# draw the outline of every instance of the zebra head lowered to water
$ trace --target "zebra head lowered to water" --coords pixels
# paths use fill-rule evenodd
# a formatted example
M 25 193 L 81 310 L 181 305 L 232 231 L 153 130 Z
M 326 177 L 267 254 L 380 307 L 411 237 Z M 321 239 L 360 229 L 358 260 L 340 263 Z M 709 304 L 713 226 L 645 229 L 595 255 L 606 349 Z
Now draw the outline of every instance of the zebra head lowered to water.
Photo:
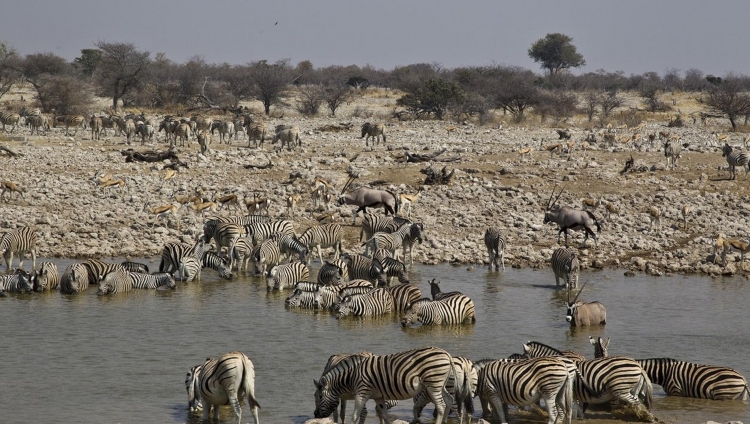
M 544 217 L 544 224 L 552 222 L 556 223 L 559 227 L 558 238 L 557 242 L 559 243 L 561 234 L 565 232 L 565 246 L 568 247 L 567 238 L 568 234 L 568 230 L 579 230 L 583 229 L 585 232 L 585 237 L 580 247 L 585 245 L 586 241 L 590 235 L 594 239 L 595 247 L 598 247 L 597 235 L 601 230 L 601 226 L 599 222 L 592 212 L 580 210 L 565 206 L 554 205 L 563 192 L 562 189 L 553 202 L 554 188 L 553 192 L 548 200 Z M 592 230 L 596 226 L 596 233 Z

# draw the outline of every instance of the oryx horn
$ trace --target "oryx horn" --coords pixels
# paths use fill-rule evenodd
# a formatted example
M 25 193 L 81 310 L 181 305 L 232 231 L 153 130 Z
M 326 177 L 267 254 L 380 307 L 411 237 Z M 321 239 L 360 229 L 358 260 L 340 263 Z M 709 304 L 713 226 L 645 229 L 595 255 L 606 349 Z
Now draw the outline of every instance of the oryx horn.
M 586 281 L 581 287 L 577 294 L 576 295 L 572 303 L 574 304 L 575 303 L 582 292 L 586 285 L 590 281 Z

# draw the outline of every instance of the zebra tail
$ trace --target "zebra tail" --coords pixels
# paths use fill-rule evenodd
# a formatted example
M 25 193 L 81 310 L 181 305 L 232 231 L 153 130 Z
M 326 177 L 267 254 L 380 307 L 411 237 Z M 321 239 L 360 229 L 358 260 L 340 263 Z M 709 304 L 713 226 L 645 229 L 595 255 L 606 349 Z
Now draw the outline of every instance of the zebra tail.
M 653 389 L 651 381 L 647 374 L 645 370 L 642 370 L 642 374 L 644 381 L 643 393 L 644 395 L 644 404 L 649 411 L 652 407 Z
M 251 409 L 255 407 L 259 409 L 261 408 L 260 404 L 256 401 L 254 394 L 254 381 L 252 381 L 248 375 L 248 369 L 254 368 L 252 364 L 247 356 L 243 355 L 243 367 L 241 385 L 245 392 L 245 394 L 248 398 L 248 402 Z M 242 399 L 239 399 L 240 403 L 242 403 Z
M 474 411 L 473 399 L 474 395 L 471 385 L 471 372 L 474 368 L 465 362 L 462 363 L 464 378 L 460 392 L 456 389 L 456 404 L 463 402 L 466 413 L 470 418 Z M 458 410 L 457 405 L 456 406 L 456 410 Z

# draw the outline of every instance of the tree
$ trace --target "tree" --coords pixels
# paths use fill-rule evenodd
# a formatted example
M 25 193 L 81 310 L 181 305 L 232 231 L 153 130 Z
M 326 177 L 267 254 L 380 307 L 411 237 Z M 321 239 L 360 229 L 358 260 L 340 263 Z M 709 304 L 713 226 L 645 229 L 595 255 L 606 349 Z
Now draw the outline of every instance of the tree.
M 606 120 L 610 115 L 615 108 L 620 107 L 623 103 L 623 99 L 616 94 L 618 93 L 614 90 L 610 90 L 604 94 L 599 97 L 599 105 L 601 109 L 600 121 L 603 125 Z
M 539 89 L 533 85 L 533 74 L 517 68 L 510 68 L 504 72 L 508 74 L 495 82 L 494 95 L 494 102 L 496 106 L 512 114 L 516 122 L 521 122 L 524 118 L 524 114 L 527 109 L 537 104 L 538 100 Z
M 94 76 L 97 69 L 100 65 L 102 61 L 102 51 L 98 49 L 81 49 L 81 56 L 74 59 L 74 65 L 82 75 L 90 78 Z
M 43 111 L 48 112 L 54 108 L 50 101 L 51 90 L 54 90 L 54 85 L 49 81 L 55 77 L 66 75 L 71 72 L 69 63 L 63 58 L 50 53 L 37 53 L 26 56 L 21 63 L 20 68 L 25 80 L 29 82 L 35 89 Z
M 397 105 L 403 106 L 418 116 L 427 113 L 433 113 L 437 119 L 442 120 L 446 112 L 451 106 L 456 107 L 462 103 L 466 97 L 465 93 L 457 83 L 440 78 L 432 78 L 423 82 L 422 86 L 416 89 L 415 92 L 406 94 L 397 100 Z
M 551 76 L 557 74 L 560 70 L 577 67 L 584 66 L 586 63 L 582 55 L 578 53 L 576 47 L 572 44 L 573 38 L 556 32 L 552 34 L 547 34 L 545 38 L 537 40 L 528 51 L 529 57 L 536 62 L 541 63 L 542 68 L 547 70 Z
M 710 113 L 719 113 L 727 116 L 732 126 L 733 130 L 736 130 L 736 120 L 740 117 L 750 114 L 750 96 L 744 89 L 742 78 L 732 74 L 730 74 L 724 78 L 719 78 L 714 82 L 715 86 L 711 88 L 706 96 L 700 100 L 706 105 Z
M 300 86 L 298 91 L 300 96 L 297 101 L 297 110 L 305 116 L 315 116 L 318 114 L 320 107 L 323 103 L 325 98 L 324 97 L 325 92 L 323 87 L 321 85 L 314 84 L 308 85 Z
M 343 104 L 351 101 L 354 96 L 354 89 L 347 84 L 325 84 L 324 89 L 323 98 L 328 108 L 331 112 L 331 116 L 335 116 L 336 110 Z
M 109 43 L 101 41 L 95 44 L 102 53 L 102 58 L 97 79 L 100 85 L 113 99 L 113 107 L 117 108 L 118 103 L 123 96 L 140 85 L 145 81 L 150 63 L 149 52 L 138 51 L 132 43 Z
M 264 104 L 264 110 L 266 115 L 270 115 L 270 109 L 272 105 L 280 102 L 282 96 L 285 94 L 292 79 L 292 73 L 287 61 L 280 61 L 273 64 L 268 64 L 265 60 L 251 63 L 249 72 L 250 78 L 253 83 L 253 96 Z
M 91 86 L 77 77 L 72 75 L 54 75 L 42 80 L 39 84 L 37 89 L 40 102 L 45 110 L 53 110 L 57 115 L 78 114 L 84 114 L 93 102 L 91 90 Z
M 597 113 L 598 107 L 601 102 L 601 94 L 597 92 L 592 90 L 585 93 L 583 97 L 583 111 L 587 116 L 589 122 L 593 121 L 593 116 Z
M 0 40 L 0 98 L 8 92 L 16 82 L 18 82 L 22 75 L 20 71 L 20 59 L 16 51 L 5 42 Z

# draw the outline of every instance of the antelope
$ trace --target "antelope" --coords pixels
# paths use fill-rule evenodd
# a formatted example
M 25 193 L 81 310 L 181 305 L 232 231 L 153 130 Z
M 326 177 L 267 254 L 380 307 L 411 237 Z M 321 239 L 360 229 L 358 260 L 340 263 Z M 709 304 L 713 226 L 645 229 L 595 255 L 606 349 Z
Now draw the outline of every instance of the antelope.
M 419 198 L 422 191 L 421 187 L 416 194 L 411 195 L 403 193 L 399 193 L 399 203 L 403 212 L 404 208 L 408 210 L 407 214 L 407 218 L 411 218 L 411 214 L 412 204 L 416 202 Z
M 736 239 L 726 239 L 723 241 L 722 262 L 725 267 L 727 263 L 726 255 L 727 257 L 727 253 L 731 252 L 732 250 L 739 251 L 741 256 L 740 265 L 744 262 L 744 254 L 750 250 L 750 244 Z
M 181 196 L 177 194 L 173 194 L 174 199 L 180 204 L 180 208 L 185 205 L 189 203 L 193 203 L 202 201 L 201 197 L 197 195 L 189 195 Z
M 398 197 L 390 191 L 375 189 L 367 187 L 360 187 L 350 192 L 346 192 L 355 178 L 351 176 L 340 193 L 338 200 L 338 205 L 346 205 L 344 204 L 359 206 L 353 215 L 353 224 L 356 223 L 356 217 L 361 210 L 366 215 L 366 208 L 371 207 L 383 207 L 386 215 L 396 215 L 398 211 Z
M 118 186 L 120 191 L 124 188 L 126 184 L 124 180 L 120 179 L 109 179 L 109 180 L 101 184 L 100 186 L 102 190 L 105 189 L 113 187 Z
M 327 189 L 325 185 L 317 185 L 311 193 L 312 206 L 311 210 L 311 214 L 318 208 L 318 204 L 322 203 L 326 211 L 329 210 L 329 204 L 332 198 L 331 194 L 327 192 Z
M 570 288 L 568 288 L 568 296 L 566 316 L 566 321 L 569 322 L 571 327 L 581 326 L 606 325 L 606 308 L 598 301 L 584 303 L 583 301 L 579 301 L 578 298 L 588 282 L 587 280 L 578 292 L 572 302 L 570 299 Z
M 557 243 L 559 243 L 561 234 L 565 232 L 565 246 L 568 247 L 567 238 L 568 230 L 579 230 L 583 229 L 585 232 L 585 237 L 580 247 L 584 246 L 586 241 L 590 236 L 594 239 L 595 245 L 598 249 L 597 233 L 601 231 L 601 226 L 597 219 L 592 212 L 580 210 L 564 206 L 560 207 L 555 205 L 564 190 L 564 187 L 553 201 L 554 189 L 545 206 L 544 224 L 551 222 L 558 224 L 559 228 Z M 596 234 L 593 230 L 594 225 L 597 229 Z
M 218 204 L 219 210 L 225 206 L 236 208 L 238 211 L 240 208 L 237 196 L 234 194 L 230 194 L 220 197 L 215 197 L 213 201 Z
M 301 194 L 298 193 L 287 196 L 286 201 L 287 208 L 289 211 L 289 215 L 292 217 L 296 216 L 295 215 L 295 211 L 296 205 L 300 200 L 301 198 Z
M 611 218 L 611 214 L 619 215 L 619 210 L 615 205 L 611 203 L 606 203 L 605 208 L 607 212 L 607 218 L 609 219 Z
M 150 227 L 153 227 L 159 218 L 164 218 L 166 215 L 171 214 L 177 216 L 178 207 L 172 204 L 165 205 L 152 208 L 150 207 L 148 202 L 146 202 L 142 210 L 147 211 L 155 216 L 155 218 Z M 179 226 L 179 219 L 178 221 L 178 228 Z
M 104 184 L 105 183 L 113 178 L 112 174 L 108 172 L 104 173 L 103 174 L 101 171 L 96 173 L 94 177 L 91 179 L 93 180 L 100 185 Z
M 170 169 L 166 169 L 163 178 L 165 180 L 169 180 L 175 177 L 175 176 L 177 172 L 173 169 L 169 168 Z
M 455 126 L 449 126 L 445 128 L 447 132 L 449 135 L 457 130 L 457 127 Z
M 269 198 L 258 198 L 256 193 L 252 199 L 244 198 L 244 202 L 247 209 L 249 213 L 259 213 L 264 210 L 265 210 L 266 215 L 269 215 L 269 208 L 271 201 Z
M 656 222 L 660 230 L 661 226 L 661 222 L 660 220 L 661 216 L 661 212 L 658 208 L 654 206 L 650 206 L 647 211 L 647 214 L 648 212 L 650 218 L 650 222 L 649 231 L 652 231 L 652 229 L 654 222 Z
M 313 184 L 315 188 L 322 187 L 320 186 L 324 187 L 324 190 L 332 190 L 335 188 L 328 181 L 320 177 L 316 177 Z
M 529 156 L 530 158 L 532 151 L 533 153 L 533 148 L 531 147 L 527 147 L 519 150 L 518 152 L 521 158 L 523 159 L 524 156 Z
M 683 229 L 686 230 L 687 228 L 687 218 L 691 212 L 691 208 L 690 205 L 686 204 L 687 205 L 684 205 L 681 211 L 682 216 L 683 220 Z
M 216 212 L 219 206 L 214 202 L 210 201 L 204 202 L 199 201 L 202 199 L 197 199 L 191 203 L 191 207 L 196 213 L 200 212 L 201 216 L 205 216 L 205 211 L 210 210 Z
M 590 208 L 595 209 L 599 207 L 602 203 L 602 201 L 600 200 L 596 200 L 589 198 L 585 198 L 581 201 L 583 209 L 583 210 L 587 210 Z
M 722 233 L 718 233 L 713 248 L 713 261 L 711 261 L 715 264 L 718 257 L 718 252 L 723 249 L 724 241 L 724 239 Z
M 10 181 L 0 181 L 0 186 L 2 189 L 2 193 L 0 194 L 0 198 L 5 198 L 6 191 L 10 193 L 6 202 L 9 201 L 13 194 L 14 193 L 20 193 L 21 197 L 25 197 L 25 190 L 20 187 L 16 184 Z
M 551 145 L 545 146 L 545 149 L 550 152 L 550 157 L 557 151 L 559 154 L 562 150 L 562 145 L 561 143 L 557 143 Z

